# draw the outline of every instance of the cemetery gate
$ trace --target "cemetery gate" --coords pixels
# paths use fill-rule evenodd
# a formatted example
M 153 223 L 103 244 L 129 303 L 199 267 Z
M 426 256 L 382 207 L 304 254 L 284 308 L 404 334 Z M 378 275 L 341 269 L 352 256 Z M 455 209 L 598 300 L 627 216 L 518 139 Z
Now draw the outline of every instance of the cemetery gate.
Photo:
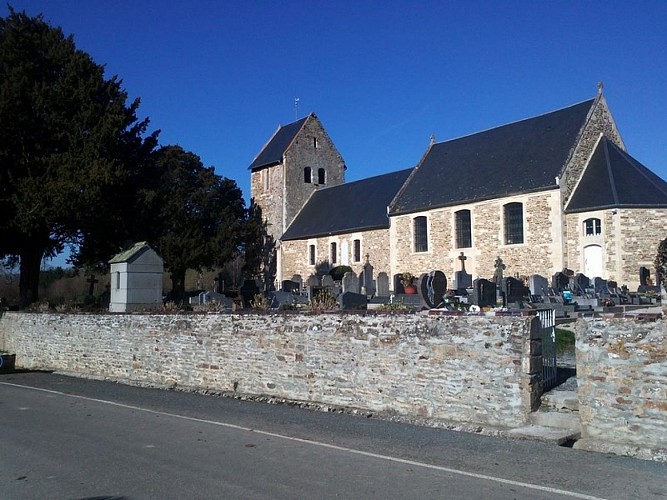
M 542 344 L 542 361 L 543 369 L 542 378 L 543 392 L 555 387 L 557 383 L 556 343 L 555 338 L 555 313 L 553 309 L 546 309 L 542 310 L 538 310 L 537 313 L 540 320 L 540 329 Z

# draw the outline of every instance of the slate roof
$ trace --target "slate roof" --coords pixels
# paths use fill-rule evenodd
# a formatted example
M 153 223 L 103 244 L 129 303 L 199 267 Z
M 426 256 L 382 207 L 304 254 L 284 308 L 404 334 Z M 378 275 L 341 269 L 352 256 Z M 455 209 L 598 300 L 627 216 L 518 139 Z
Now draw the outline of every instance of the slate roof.
M 667 207 L 667 183 L 609 140 L 603 136 L 599 142 L 585 170 L 581 179 L 567 205 L 566 212 L 578 212 L 614 208 L 646 208 Z
M 561 172 L 596 100 L 592 99 L 563 109 L 445 142 L 433 144 L 428 151 L 390 207 L 390 216 L 469 202 L 495 198 L 557 187 L 555 179 Z
M 293 240 L 359 231 L 388 228 L 389 222 L 387 207 L 408 177 L 413 169 L 404 170 L 318 190 L 313 194 L 283 235 L 282 240 Z
M 113 257 L 108 263 L 111 264 L 124 263 L 122 262 L 132 263 L 142 255 L 148 251 L 152 250 L 150 246 L 145 241 L 136 243 L 130 248 L 119 253 Z
M 256 169 L 277 164 L 281 162 L 284 153 L 309 117 L 310 115 L 287 125 L 281 125 L 266 145 L 265 145 L 249 167 L 250 171 Z

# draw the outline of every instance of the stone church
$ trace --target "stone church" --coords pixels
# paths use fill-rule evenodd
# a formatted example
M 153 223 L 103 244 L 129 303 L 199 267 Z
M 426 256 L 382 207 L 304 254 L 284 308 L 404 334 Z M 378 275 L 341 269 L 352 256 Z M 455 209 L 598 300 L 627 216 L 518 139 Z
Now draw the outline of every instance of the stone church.
M 599 276 L 637 289 L 640 265 L 652 269 L 658 243 L 667 236 L 667 183 L 629 155 L 600 88 L 595 98 L 548 113 L 444 142 L 431 142 L 418 164 L 412 168 L 349 183 L 345 183 L 346 164 L 315 114 L 278 128 L 251 164 L 251 196 L 265 216 L 269 233 L 276 240 L 277 284 L 297 273 L 305 278 L 323 268 L 349 264 L 359 274 L 367 257 L 377 273 L 384 272 L 391 276 L 408 271 L 415 275 L 439 269 L 451 278 L 460 267 L 460 254 L 465 256 L 466 270 L 476 278 L 492 278 L 496 257 L 504 259 L 507 274 L 551 276 L 565 267 L 592 277 Z

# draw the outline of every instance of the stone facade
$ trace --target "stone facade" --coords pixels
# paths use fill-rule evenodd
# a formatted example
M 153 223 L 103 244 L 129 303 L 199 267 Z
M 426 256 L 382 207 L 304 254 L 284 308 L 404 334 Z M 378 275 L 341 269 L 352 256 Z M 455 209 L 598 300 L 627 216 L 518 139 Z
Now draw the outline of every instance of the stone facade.
M 251 171 L 251 199 L 261 208 L 268 225 L 269 234 L 277 241 L 281 236 L 313 192 L 320 187 L 338 185 L 345 182 L 345 166 L 342 158 L 317 117 L 311 114 L 284 153 L 280 163 Z M 325 184 L 318 183 L 318 172 L 320 168 L 324 169 Z M 304 168 L 311 168 L 310 182 L 304 182 Z
M 390 268 L 389 243 L 389 230 L 373 230 L 339 235 L 335 235 L 305 240 L 285 241 L 280 245 L 283 279 L 288 279 L 295 274 L 299 274 L 304 278 L 312 274 L 317 274 L 318 269 L 327 269 L 340 265 L 349 265 L 358 276 L 361 272 L 367 256 L 374 269 L 375 276 L 382 271 L 389 274 Z M 336 244 L 337 257 L 336 262 L 332 264 L 331 249 L 332 242 Z M 310 264 L 310 245 L 315 245 L 315 265 Z M 359 261 L 355 259 L 355 239 L 360 241 Z
M 639 285 L 639 268 L 643 266 L 651 270 L 654 279 L 654 261 L 659 243 L 667 236 L 667 209 L 613 209 L 579 213 L 566 215 L 566 253 L 565 266 L 577 272 L 585 272 L 584 248 L 590 245 L 598 245 L 602 248 L 603 268 L 602 275 L 607 279 L 616 281 L 620 286 L 625 284 L 632 290 L 636 290 Z M 599 219 L 601 223 L 601 234 L 586 236 L 583 223 L 588 219 Z
M 392 273 L 407 271 L 417 274 L 437 269 L 442 270 L 449 278 L 460 269 L 460 262 L 457 258 L 462 251 L 466 257 L 466 270 L 475 277 L 491 278 L 494 273 L 494 261 L 499 256 L 504 260 L 509 274 L 531 275 L 536 273 L 549 276 L 557 269 L 562 269 L 562 231 L 560 201 L 560 192 L 556 189 L 544 192 L 510 197 L 433 210 L 428 212 L 391 217 Z M 503 209 L 506 203 L 523 203 L 524 244 L 504 245 Z M 471 248 L 456 248 L 455 213 L 459 210 L 471 210 L 472 244 Z M 427 252 L 414 252 L 412 223 L 416 216 L 426 216 L 428 221 L 429 246 Z
M 567 203 L 581 177 L 588 162 L 601 135 L 605 135 L 610 140 L 625 151 L 625 147 L 608 107 L 607 103 L 603 95 L 599 94 L 588 119 L 587 123 L 580 136 L 569 160 L 566 165 L 559 181 L 563 197 L 563 206 Z
M 171 387 L 215 390 L 276 397 L 455 422 L 510 427 L 523 426 L 539 401 L 541 365 L 533 354 L 539 352 L 539 333 L 537 317 L 370 315 L 73 315 L 6 313 L 0 320 L 0 348 L 17 353 L 17 366 L 28 369 L 47 369 Z
M 658 460 L 667 461 L 667 345 L 666 324 L 664 319 L 650 322 L 624 318 L 612 319 L 586 319 L 578 320 L 576 332 L 576 348 L 579 413 L 583 438 L 574 445 L 578 448 L 619 453 Z

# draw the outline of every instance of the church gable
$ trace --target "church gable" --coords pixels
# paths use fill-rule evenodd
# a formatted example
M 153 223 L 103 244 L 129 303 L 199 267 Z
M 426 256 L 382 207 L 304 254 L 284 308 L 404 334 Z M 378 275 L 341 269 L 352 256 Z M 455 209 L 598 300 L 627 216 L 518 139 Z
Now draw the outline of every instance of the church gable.
M 595 101 L 592 99 L 563 109 L 460 138 L 432 145 L 390 208 L 390 215 L 396 215 L 538 191 L 558 188 L 556 178 L 565 167 Z
M 667 183 L 629 155 L 629 154 L 605 137 L 601 137 L 585 168 L 582 177 L 566 207 L 567 213 L 590 211 L 611 208 L 648 208 L 667 207 Z

